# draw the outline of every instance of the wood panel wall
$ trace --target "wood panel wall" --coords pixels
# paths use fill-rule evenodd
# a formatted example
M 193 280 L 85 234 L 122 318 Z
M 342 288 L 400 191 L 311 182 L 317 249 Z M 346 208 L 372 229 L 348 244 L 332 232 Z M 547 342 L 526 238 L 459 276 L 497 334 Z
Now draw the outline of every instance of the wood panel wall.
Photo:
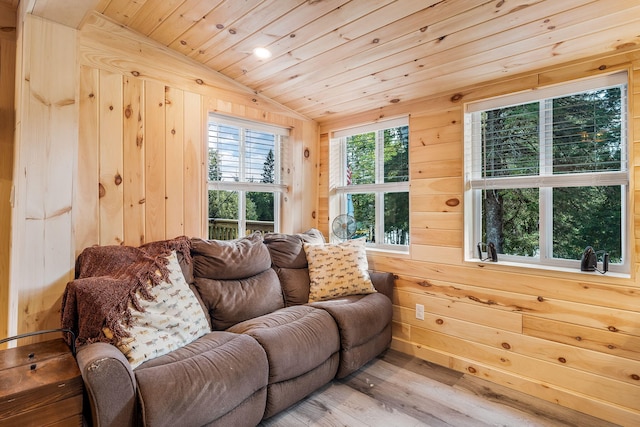
M 59 327 L 59 308 L 64 287 L 72 277 L 72 268 L 74 261 L 72 211 L 73 187 L 73 173 L 76 161 L 78 107 L 76 101 L 76 31 L 29 16 L 19 22 L 18 49 L 18 73 L 14 178 L 14 203 L 12 211 L 9 320 L 9 334 L 46 329 L 42 326 Z
M 388 255 L 378 252 L 369 254 L 370 267 L 395 273 L 393 348 L 441 365 L 447 366 L 625 426 L 640 425 L 640 219 L 640 51 L 576 62 L 511 79 L 466 88 L 406 105 L 366 112 L 347 121 L 321 123 L 320 152 L 319 212 L 327 213 L 330 196 L 328 180 L 329 135 L 332 130 L 400 114 L 410 114 L 410 160 L 411 246 L 409 256 Z M 634 262 L 630 278 L 575 272 L 556 272 L 496 265 L 463 262 L 463 108 L 464 102 L 623 69 L 630 72 L 630 130 L 631 200 L 629 212 L 633 228 L 631 235 Z M 415 304 L 425 305 L 425 320 L 416 320 Z M 329 217 L 319 218 L 319 224 L 327 235 Z
M 202 200 L 204 155 L 204 109 L 201 95 L 172 88 L 150 81 L 84 66 L 80 68 L 80 134 L 78 152 L 79 158 L 76 195 L 79 214 L 76 220 L 76 252 L 95 244 L 106 245 L 121 244 L 137 246 L 146 242 L 171 238 L 182 235 L 202 236 L 206 221 L 201 204 Z
M 0 3 L 0 56 L 0 338 L 8 335 L 9 275 L 9 271 L 11 240 L 11 193 L 13 177 L 14 130 L 15 118 L 14 98 L 15 90 L 16 42 L 16 9 L 4 3 Z
M 283 232 L 301 231 L 316 226 L 317 187 L 317 124 L 184 57 L 120 27 L 97 14 L 90 16 L 79 31 L 22 12 L 24 26 L 19 32 L 19 76 L 15 174 L 16 200 L 13 213 L 10 291 L 12 300 L 1 307 L 9 319 L 9 335 L 59 327 L 61 299 L 66 283 L 73 278 L 75 258 L 85 248 L 92 245 L 135 245 L 181 235 L 204 237 L 207 229 L 206 156 L 206 122 L 208 112 L 216 112 L 290 128 L 289 168 L 285 171 L 289 185 L 283 201 Z M 22 344 L 47 338 L 23 339 Z

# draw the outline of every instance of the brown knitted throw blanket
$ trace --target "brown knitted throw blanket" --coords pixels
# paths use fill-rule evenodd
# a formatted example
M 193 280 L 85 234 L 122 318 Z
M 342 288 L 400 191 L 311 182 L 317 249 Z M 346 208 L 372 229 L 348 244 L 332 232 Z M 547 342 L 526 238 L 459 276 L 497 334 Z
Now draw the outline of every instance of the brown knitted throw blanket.
M 76 262 L 75 279 L 67 284 L 62 300 L 61 319 L 61 327 L 71 329 L 76 335 L 76 346 L 97 342 L 107 342 L 114 345 L 129 334 L 122 325 L 129 325 L 131 316 L 130 305 L 140 312 L 145 310 L 139 305 L 137 293 L 146 300 L 154 300 L 147 290 L 147 282 L 154 286 L 168 278 L 167 257 L 174 249 L 188 265 L 191 261 L 190 251 L 191 243 L 189 238 L 182 236 L 174 239 L 150 243 L 137 248 L 126 246 L 96 246 L 85 249 L 78 257 Z M 114 336 L 108 339 L 103 330 L 107 326 Z

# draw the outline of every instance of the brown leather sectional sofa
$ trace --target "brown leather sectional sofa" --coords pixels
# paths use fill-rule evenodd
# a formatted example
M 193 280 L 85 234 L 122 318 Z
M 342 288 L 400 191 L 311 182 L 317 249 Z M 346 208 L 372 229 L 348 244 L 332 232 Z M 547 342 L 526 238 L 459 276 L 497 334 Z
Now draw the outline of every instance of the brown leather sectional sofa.
M 100 426 L 127 426 L 131 425 L 168 426 L 253 426 L 294 404 L 333 379 L 347 377 L 387 348 L 391 340 L 393 274 L 370 271 L 370 276 L 377 292 L 308 303 L 310 281 L 303 243 L 324 241 L 317 229 L 298 234 L 268 234 L 263 237 L 242 239 L 241 244 L 191 239 L 191 264 L 181 266 L 185 277 L 200 300 L 213 331 L 170 353 L 150 360 L 133 369 L 122 353 L 113 345 L 101 342 L 83 345 L 78 349 L 77 360 L 85 383 L 93 425 Z

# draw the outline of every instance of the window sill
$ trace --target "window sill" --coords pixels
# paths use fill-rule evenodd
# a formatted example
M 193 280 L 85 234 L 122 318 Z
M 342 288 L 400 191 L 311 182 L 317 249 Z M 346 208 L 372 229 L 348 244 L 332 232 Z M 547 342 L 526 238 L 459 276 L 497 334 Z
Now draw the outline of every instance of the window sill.
M 589 277 L 603 279 L 611 278 L 612 280 L 627 279 L 631 279 L 631 274 L 609 271 L 604 274 L 602 274 L 596 271 L 582 271 L 578 269 L 563 267 L 537 264 L 533 263 L 526 263 L 506 261 L 491 262 L 483 261 L 477 258 L 473 258 L 465 260 L 466 263 L 477 265 L 479 267 L 497 266 L 502 269 L 503 268 L 517 270 L 521 272 L 524 269 L 535 270 L 537 274 L 553 273 L 556 274 L 580 275 L 582 280 Z
M 406 250 L 394 249 L 375 247 L 365 247 L 368 254 L 380 256 L 386 256 L 400 258 L 409 258 L 409 249 L 407 246 Z

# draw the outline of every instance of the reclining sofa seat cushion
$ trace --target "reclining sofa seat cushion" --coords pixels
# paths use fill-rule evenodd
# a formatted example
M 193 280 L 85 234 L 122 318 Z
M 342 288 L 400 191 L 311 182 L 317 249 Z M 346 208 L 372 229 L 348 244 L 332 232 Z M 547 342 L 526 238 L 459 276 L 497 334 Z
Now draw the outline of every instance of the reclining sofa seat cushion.
M 269 363 L 269 381 L 266 408 L 264 417 L 268 418 L 300 400 L 318 388 L 329 382 L 335 377 L 339 362 L 340 339 L 336 323 L 326 311 L 301 305 L 284 308 L 257 318 L 248 320 L 229 328 L 228 332 L 249 335 L 259 342 L 266 352 Z
M 192 254 L 194 266 L 194 285 L 209 313 L 213 330 L 225 330 L 237 323 L 272 312 L 284 306 L 280 284 L 276 273 L 271 267 L 270 255 L 262 241 L 262 237 L 258 232 L 249 236 L 229 241 L 192 239 Z
M 374 293 L 363 295 L 355 295 L 310 303 L 310 306 L 323 309 L 331 315 L 338 326 L 340 334 L 340 363 L 336 377 L 343 378 L 354 372 L 388 348 L 392 338 L 391 321 L 393 312 L 391 300 L 381 293 Z
M 258 425 L 263 415 L 266 403 L 266 388 L 268 381 L 268 363 L 266 354 L 260 345 L 250 336 L 214 331 L 177 350 L 141 365 L 134 373 L 138 386 L 138 393 L 144 426 L 213 425 L 225 426 L 232 425 Z

